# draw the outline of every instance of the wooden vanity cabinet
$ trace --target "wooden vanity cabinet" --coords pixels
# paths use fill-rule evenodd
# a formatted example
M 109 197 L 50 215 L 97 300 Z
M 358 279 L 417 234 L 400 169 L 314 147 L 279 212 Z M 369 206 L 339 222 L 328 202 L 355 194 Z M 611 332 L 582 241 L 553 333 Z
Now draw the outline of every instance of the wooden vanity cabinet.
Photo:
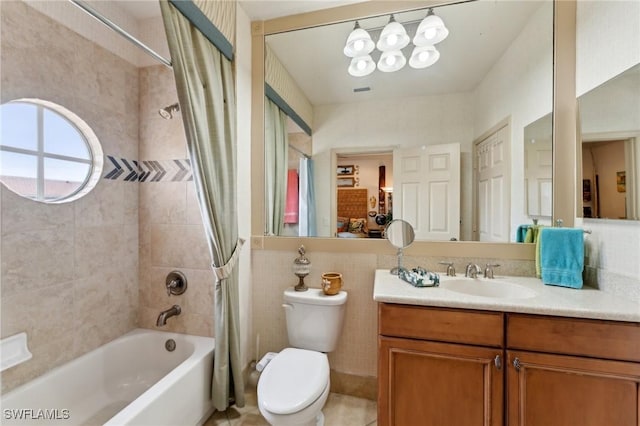
M 634 323 L 428 307 L 379 303 L 378 424 L 402 426 L 425 425 L 481 425 L 540 426 L 640 426 L 640 324 Z
M 504 357 L 503 313 L 496 313 L 419 307 L 380 303 L 379 307 L 378 412 L 378 425 L 410 426 L 415 425 L 503 425 Z
M 543 426 L 566 425 L 595 426 L 607 425 L 626 426 L 640 426 L 640 325 L 633 323 L 514 314 L 507 314 L 507 417 L 509 425 Z

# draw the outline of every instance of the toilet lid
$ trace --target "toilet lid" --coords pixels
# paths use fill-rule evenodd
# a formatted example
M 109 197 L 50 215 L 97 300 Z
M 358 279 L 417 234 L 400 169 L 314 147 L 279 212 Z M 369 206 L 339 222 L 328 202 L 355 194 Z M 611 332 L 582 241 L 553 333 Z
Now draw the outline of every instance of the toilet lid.
M 258 396 L 262 407 L 272 413 L 277 414 L 290 414 L 300 411 L 308 406 L 321 396 L 329 382 L 329 366 L 326 354 L 319 352 L 294 348 L 286 348 L 279 353 L 266 367 L 259 380 L 258 387 Z

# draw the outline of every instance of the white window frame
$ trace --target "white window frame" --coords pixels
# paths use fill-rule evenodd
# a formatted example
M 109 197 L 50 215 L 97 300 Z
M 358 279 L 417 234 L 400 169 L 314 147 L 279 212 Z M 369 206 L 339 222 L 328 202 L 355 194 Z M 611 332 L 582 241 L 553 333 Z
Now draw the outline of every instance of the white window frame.
M 24 103 L 37 106 L 37 129 L 36 133 L 37 141 L 37 146 L 35 150 L 10 146 L 0 145 L 0 151 L 9 152 L 36 157 L 37 162 L 36 179 L 36 198 L 17 193 L 26 198 L 45 203 L 58 203 L 76 200 L 90 191 L 97 183 L 102 172 L 103 164 L 103 152 L 97 136 L 85 122 L 72 112 L 61 106 L 51 102 L 38 99 L 17 99 L 7 103 Z M 61 117 L 77 131 L 81 139 L 85 144 L 89 154 L 89 159 L 46 152 L 44 148 L 44 112 L 45 108 Z M 89 171 L 84 180 L 75 191 L 60 198 L 52 199 L 45 198 L 44 187 L 44 162 L 46 158 L 61 160 L 89 165 Z

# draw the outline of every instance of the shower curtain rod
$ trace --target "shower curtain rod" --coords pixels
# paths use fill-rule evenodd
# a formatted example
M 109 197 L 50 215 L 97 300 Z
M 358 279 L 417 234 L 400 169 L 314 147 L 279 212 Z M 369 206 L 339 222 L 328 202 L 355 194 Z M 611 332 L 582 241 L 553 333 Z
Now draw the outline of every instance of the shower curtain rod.
M 292 149 L 300 154 L 306 158 L 309 159 L 312 157 L 308 155 L 298 148 L 290 144 L 289 143 L 289 148 Z
M 133 36 L 109 19 L 83 1 L 79 0 L 68 0 L 91 16 L 99 21 L 112 30 L 119 34 L 132 43 L 141 49 L 146 53 L 169 68 L 173 68 L 171 62 L 150 48 Z

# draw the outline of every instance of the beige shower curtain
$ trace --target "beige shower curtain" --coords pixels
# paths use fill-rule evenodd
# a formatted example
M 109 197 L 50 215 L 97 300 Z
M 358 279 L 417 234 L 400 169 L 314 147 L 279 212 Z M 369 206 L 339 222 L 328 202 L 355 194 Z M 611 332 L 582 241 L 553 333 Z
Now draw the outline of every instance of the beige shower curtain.
M 265 97 L 265 192 L 266 196 L 265 205 L 265 234 L 270 235 L 282 235 L 284 227 L 284 220 L 288 164 L 288 149 L 287 116 L 270 98 Z
M 240 407 L 244 406 L 244 392 L 240 348 L 238 272 L 234 266 L 243 242 L 238 237 L 236 193 L 236 130 L 234 79 L 231 62 L 186 18 L 167 0 L 160 0 L 161 8 L 170 51 L 195 184 L 216 278 L 215 287 L 215 353 L 212 383 L 212 400 L 216 410 L 225 410 L 232 402 Z

